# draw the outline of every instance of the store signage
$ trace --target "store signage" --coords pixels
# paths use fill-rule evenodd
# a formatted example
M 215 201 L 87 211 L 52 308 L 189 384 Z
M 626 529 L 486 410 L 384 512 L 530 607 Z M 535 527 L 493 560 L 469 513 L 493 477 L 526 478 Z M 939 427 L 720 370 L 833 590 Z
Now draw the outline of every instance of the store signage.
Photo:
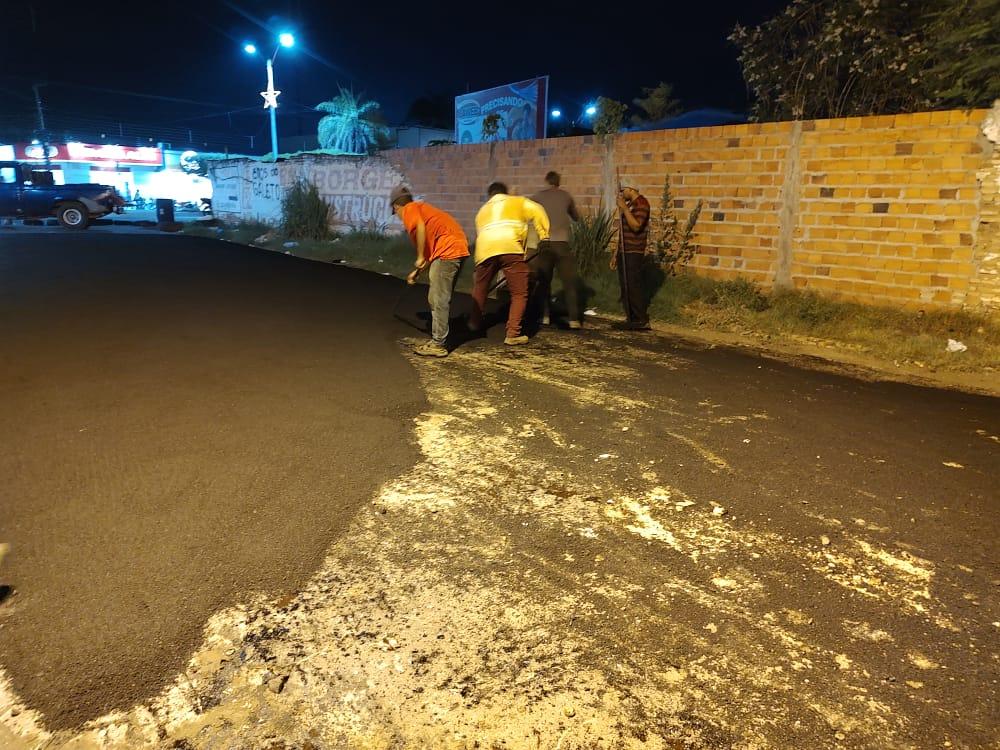
M 73 142 L 64 144 L 48 144 L 48 157 L 51 161 L 83 163 L 106 165 L 135 165 L 162 166 L 163 162 L 162 148 L 154 147 L 133 147 L 110 144 L 88 144 Z M 40 144 L 15 144 L 15 159 L 26 161 L 43 161 L 45 157 L 45 147 Z

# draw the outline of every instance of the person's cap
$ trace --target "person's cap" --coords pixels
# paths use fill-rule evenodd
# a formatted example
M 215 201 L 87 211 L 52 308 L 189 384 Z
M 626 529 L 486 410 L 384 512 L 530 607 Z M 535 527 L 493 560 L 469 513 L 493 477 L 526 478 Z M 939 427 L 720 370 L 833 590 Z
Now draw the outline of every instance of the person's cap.
M 405 196 L 412 196 L 411 192 L 407 186 L 401 184 L 393 189 L 390 194 L 390 205 L 395 203 L 396 201 Z

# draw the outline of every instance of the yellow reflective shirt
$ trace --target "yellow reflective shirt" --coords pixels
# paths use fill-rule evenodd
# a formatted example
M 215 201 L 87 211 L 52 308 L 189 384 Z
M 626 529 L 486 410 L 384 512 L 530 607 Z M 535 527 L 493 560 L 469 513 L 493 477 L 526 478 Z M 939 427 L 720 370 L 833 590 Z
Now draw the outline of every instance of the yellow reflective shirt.
M 547 240 L 549 236 L 549 220 L 543 206 L 525 197 L 499 194 L 492 197 L 479 211 L 476 217 L 477 238 L 475 245 L 475 261 L 477 265 L 491 257 L 504 254 L 523 254 L 528 228 L 528 221 L 533 224 L 540 240 Z

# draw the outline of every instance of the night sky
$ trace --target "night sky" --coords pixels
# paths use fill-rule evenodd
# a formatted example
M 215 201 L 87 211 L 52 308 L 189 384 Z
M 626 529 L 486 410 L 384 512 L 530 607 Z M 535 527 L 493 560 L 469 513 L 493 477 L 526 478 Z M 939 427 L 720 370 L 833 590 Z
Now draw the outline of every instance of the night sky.
M 277 88 L 282 89 L 281 131 L 310 130 L 317 117 L 308 112 L 316 103 L 334 95 L 340 82 L 380 102 L 389 123 L 402 123 L 414 98 L 437 93 L 450 99 L 457 94 L 545 74 L 551 75 L 550 104 L 575 117 L 589 99 L 604 95 L 627 102 L 662 79 L 672 83 L 686 110 L 710 106 L 740 111 L 746 107 L 746 94 L 733 46 L 725 39 L 735 23 L 756 24 L 780 11 L 787 0 L 606 4 L 600 13 L 567 3 L 341 2 L 298 0 L 112 4 L 82 12 L 78 2 L 4 2 L 0 27 L 0 127 L 33 118 L 32 82 L 49 82 L 40 89 L 49 118 L 106 118 L 174 127 L 264 134 L 267 128 L 258 92 L 265 87 L 263 58 L 252 59 L 242 52 L 243 41 L 252 40 L 264 51 L 281 29 L 291 29 L 297 37 L 296 49 L 281 51 L 275 64 Z M 169 98 L 165 100 L 92 90 L 109 89 Z M 34 9 L 36 32 L 32 32 L 31 5 Z

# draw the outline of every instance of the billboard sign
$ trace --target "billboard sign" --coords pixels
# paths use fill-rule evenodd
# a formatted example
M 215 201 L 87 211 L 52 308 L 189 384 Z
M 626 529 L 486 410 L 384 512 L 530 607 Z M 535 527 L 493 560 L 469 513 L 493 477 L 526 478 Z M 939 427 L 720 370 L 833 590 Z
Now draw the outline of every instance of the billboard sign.
M 475 143 L 491 140 L 526 140 L 546 137 L 548 82 L 548 75 L 459 96 L 455 98 L 456 142 L 460 144 Z M 492 114 L 499 114 L 499 132 L 494 136 L 483 136 L 483 121 Z

